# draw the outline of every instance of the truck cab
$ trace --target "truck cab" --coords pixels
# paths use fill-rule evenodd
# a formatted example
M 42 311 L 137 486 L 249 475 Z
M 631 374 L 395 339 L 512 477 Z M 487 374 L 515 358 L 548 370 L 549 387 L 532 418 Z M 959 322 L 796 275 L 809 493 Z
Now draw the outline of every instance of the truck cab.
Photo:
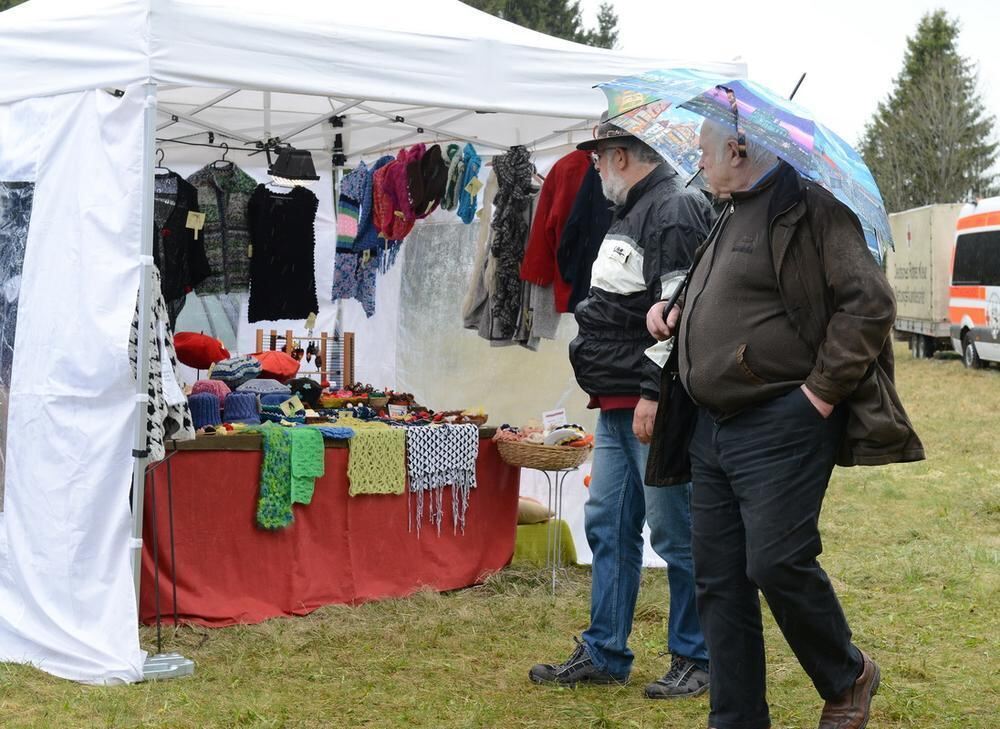
M 961 354 L 966 367 L 977 368 L 990 361 L 1000 362 L 1000 197 L 992 197 L 964 206 L 957 221 L 952 260 L 949 299 L 950 338 L 954 349 Z

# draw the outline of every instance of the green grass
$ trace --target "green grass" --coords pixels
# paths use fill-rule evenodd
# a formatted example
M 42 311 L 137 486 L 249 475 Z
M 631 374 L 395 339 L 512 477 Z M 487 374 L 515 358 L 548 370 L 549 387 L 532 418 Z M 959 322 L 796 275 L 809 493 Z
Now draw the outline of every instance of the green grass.
M 621 688 L 552 689 L 529 684 L 526 671 L 533 662 L 565 658 L 588 621 L 589 570 L 567 569 L 555 600 L 550 596 L 544 573 L 512 568 L 492 577 L 485 585 L 444 595 L 429 593 L 357 607 L 331 606 L 304 618 L 275 620 L 260 625 L 213 630 L 189 627 L 167 633 L 165 649 L 180 651 L 198 663 L 194 678 L 122 687 L 83 687 L 22 666 L 0 665 L 0 727 L 42 727 L 650 727 L 685 729 L 704 726 L 708 699 L 653 703 L 642 698 L 642 685 L 663 672 L 667 589 L 663 571 L 646 570 L 631 643 L 637 657 L 631 685 Z M 901 393 L 927 448 L 930 459 L 920 464 L 837 470 L 823 513 L 824 559 L 859 643 L 882 664 L 883 680 L 870 725 L 874 729 L 890 727 L 989 729 L 1000 726 L 1000 446 L 1000 370 L 968 372 L 956 360 L 912 361 L 900 350 L 897 376 Z M 776 729 L 815 728 L 821 703 L 767 614 L 769 700 Z M 143 647 L 154 650 L 154 631 L 142 629 Z

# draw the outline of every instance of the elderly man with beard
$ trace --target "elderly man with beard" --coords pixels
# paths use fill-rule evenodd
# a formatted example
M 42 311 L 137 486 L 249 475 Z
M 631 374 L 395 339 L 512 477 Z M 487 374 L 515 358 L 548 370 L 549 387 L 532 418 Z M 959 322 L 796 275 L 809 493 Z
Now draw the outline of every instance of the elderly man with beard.
M 627 645 L 641 576 L 644 520 L 650 524 L 652 548 L 668 563 L 669 607 L 667 646 L 673 657 L 667 675 L 645 687 L 647 698 L 693 697 L 708 690 L 708 653 L 696 613 L 694 579 L 690 546 L 690 484 L 665 488 L 644 487 L 644 474 L 659 392 L 660 370 L 669 352 L 646 331 L 645 316 L 652 303 L 668 297 L 690 264 L 694 250 L 707 237 L 714 215 L 703 193 L 685 190 L 679 178 L 650 146 L 603 119 L 593 138 L 577 147 L 591 152 L 606 196 L 614 205 L 613 221 L 593 265 L 589 295 L 574 310 L 580 332 L 570 345 L 570 357 L 578 383 L 590 397 L 589 407 L 599 409 L 589 497 L 585 510 L 586 533 L 593 555 L 590 625 L 565 663 L 533 665 L 528 675 L 533 682 L 566 685 L 585 683 L 619 684 L 628 681 L 634 655 Z

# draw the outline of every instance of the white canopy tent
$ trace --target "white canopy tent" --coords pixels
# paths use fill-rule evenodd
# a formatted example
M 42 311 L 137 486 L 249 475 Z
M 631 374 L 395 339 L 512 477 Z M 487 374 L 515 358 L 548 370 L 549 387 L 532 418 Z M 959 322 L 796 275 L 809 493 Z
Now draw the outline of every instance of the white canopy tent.
M 130 483 L 140 484 L 144 461 L 130 450 L 142 443 L 145 385 L 133 381 L 126 353 L 137 290 L 148 316 L 152 231 L 152 156 L 155 138 L 205 142 L 207 132 L 235 147 L 276 139 L 330 153 L 334 134 L 329 118 L 343 115 L 345 152 L 355 158 L 420 140 L 471 140 L 487 155 L 518 143 L 539 151 L 586 138 L 604 103 L 592 86 L 601 81 L 655 67 L 696 64 L 667 58 L 636 58 L 555 39 L 500 21 L 453 0 L 427 0 L 416 7 L 402 0 L 349 3 L 297 0 L 277 4 L 258 0 L 34 0 L 0 15 L 0 181 L 33 184 L 33 203 L 20 276 L 16 343 L 8 402 L 6 481 L 0 524 L 0 661 L 30 663 L 58 676 L 98 684 L 142 679 L 134 581 L 142 528 L 132 520 L 127 499 Z M 743 64 L 698 64 L 742 76 Z M 133 508 L 141 516 L 141 487 Z

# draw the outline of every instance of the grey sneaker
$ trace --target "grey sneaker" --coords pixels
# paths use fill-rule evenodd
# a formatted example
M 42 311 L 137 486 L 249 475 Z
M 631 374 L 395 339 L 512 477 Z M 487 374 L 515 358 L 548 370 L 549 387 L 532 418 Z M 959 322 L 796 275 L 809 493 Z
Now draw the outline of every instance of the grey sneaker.
M 573 653 L 567 661 L 561 664 L 536 664 L 529 671 L 529 679 L 536 683 L 552 683 L 567 686 L 573 686 L 579 683 L 606 684 L 625 684 L 628 678 L 618 679 L 607 671 L 596 667 L 584 643 L 574 636 L 577 646 Z
M 690 660 L 682 656 L 673 656 L 669 670 L 663 677 L 645 687 L 645 697 L 652 699 L 661 699 L 695 697 L 703 694 L 709 689 L 709 673 Z

